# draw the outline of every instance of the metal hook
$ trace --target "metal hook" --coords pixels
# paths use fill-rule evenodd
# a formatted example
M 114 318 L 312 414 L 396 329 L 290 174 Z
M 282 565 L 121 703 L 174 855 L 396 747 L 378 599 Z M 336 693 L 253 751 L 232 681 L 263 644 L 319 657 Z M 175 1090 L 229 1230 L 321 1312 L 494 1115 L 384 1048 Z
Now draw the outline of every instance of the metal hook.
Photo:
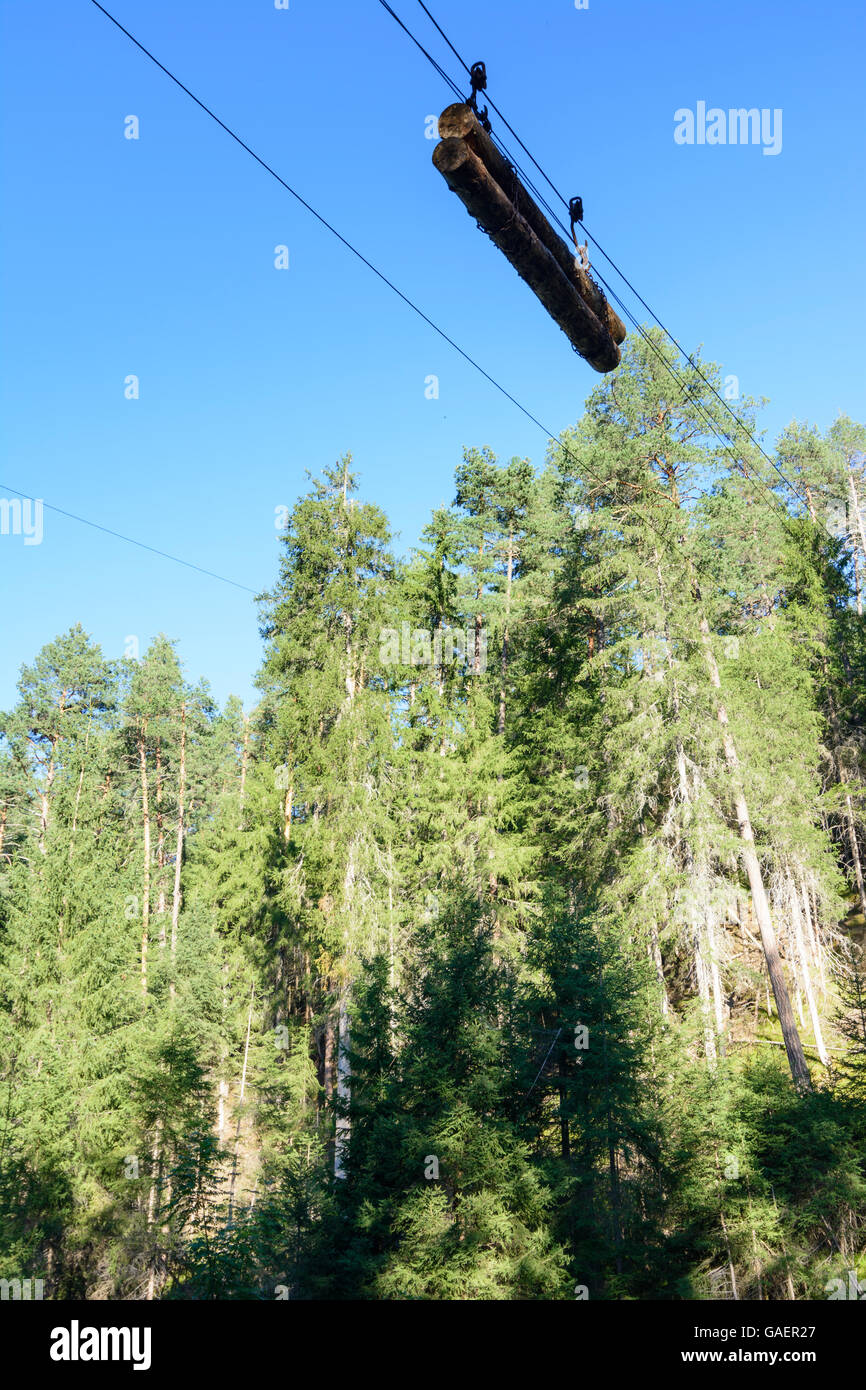
M 578 241 L 577 234 L 575 229 L 578 222 L 582 222 L 584 214 L 583 201 L 580 196 L 576 196 L 569 200 L 569 211 L 571 223 L 571 233 L 575 248 L 578 254 L 576 263 L 580 269 L 587 271 L 591 268 L 588 255 L 588 245 L 586 241 L 582 246 Z
M 480 61 L 473 64 L 470 70 L 470 79 L 472 86 L 471 94 L 468 99 L 468 103 L 474 111 L 481 125 L 488 133 L 492 130 L 486 105 L 480 112 L 477 102 L 477 92 L 486 90 L 487 82 L 486 65 Z

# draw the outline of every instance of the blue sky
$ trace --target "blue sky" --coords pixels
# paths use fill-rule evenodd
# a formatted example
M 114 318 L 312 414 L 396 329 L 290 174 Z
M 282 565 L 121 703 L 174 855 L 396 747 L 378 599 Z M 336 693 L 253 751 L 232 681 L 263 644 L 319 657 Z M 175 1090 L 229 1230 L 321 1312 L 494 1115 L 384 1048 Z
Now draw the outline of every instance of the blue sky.
M 2 483 L 261 590 L 273 580 L 277 559 L 275 507 L 292 504 L 313 472 L 351 450 L 365 495 L 384 506 L 408 550 L 435 506 L 452 498 L 452 473 L 465 444 L 543 460 L 545 437 L 339 244 L 85 0 L 4 0 L 2 96 L 3 226 Z M 429 6 L 467 61 L 486 60 L 491 95 L 563 193 L 584 196 L 586 224 L 683 344 L 721 363 L 746 393 L 770 398 L 762 420 L 772 439 L 794 415 L 826 427 L 840 410 L 866 418 L 862 346 L 866 201 L 862 76 L 866 15 L 862 0 L 730 0 L 723 6 L 683 0 L 594 0 L 578 12 L 572 0 L 437 0 Z M 287 13 L 268 0 L 114 0 L 105 7 L 552 431 L 574 422 L 597 379 L 433 170 L 425 120 L 451 101 L 448 89 L 375 0 L 291 0 Z M 176 639 L 189 676 L 250 701 L 260 650 L 253 597 L 48 512 L 42 545 L 0 535 L 3 630 L 0 708 L 12 702 L 19 664 L 76 621 L 115 657 L 132 634 L 144 645 L 159 630 Z M 676 145 L 674 112 L 706 106 L 782 109 L 782 152 L 769 157 L 757 146 Z M 455 78 L 464 78 L 415 0 L 393 0 L 394 7 Z M 274 269 L 274 247 L 289 246 L 290 269 Z M 124 139 L 126 116 L 139 117 L 140 139 Z M 124 399 L 124 380 L 139 377 L 140 399 Z M 439 376 L 439 400 L 425 398 L 425 378 Z

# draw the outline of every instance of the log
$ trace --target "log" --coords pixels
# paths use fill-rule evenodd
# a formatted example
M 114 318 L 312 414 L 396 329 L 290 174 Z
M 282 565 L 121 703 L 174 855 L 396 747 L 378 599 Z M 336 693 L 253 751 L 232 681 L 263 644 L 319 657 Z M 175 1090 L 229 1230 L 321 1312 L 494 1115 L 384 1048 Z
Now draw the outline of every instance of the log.
M 471 106 L 466 103 L 455 103 L 445 109 L 439 119 L 439 133 L 442 138 L 459 138 L 464 140 L 485 166 L 491 176 L 506 193 L 538 237 L 550 252 L 599 320 L 606 326 L 615 343 L 620 344 L 628 333 L 622 321 L 612 308 L 599 288 L 587 273 L 579 267 L 573 250 L 556 232 L 487 133 L 480 124 Z
M 583 299 L 574 284 L 565 274 L 559 264 L 464 139 L 449 136 L 438 144 L 433 153 L 433 163 L 475 220 L 491 238 L 534 292 L 577 351 L 600 373 L 611 371 L 619 364 L 620 354 L 609 333 Z

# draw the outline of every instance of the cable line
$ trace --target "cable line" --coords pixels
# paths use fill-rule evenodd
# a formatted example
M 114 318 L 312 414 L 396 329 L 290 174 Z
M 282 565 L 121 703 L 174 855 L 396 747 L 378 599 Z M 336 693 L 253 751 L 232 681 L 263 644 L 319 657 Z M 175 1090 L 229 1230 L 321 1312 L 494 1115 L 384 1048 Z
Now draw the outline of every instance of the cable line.
M 779 513 L 790 532 L 790 518 L 777 499 L 761 481 L 750 473 L 744 461 L 735 454 L 730 437 L 725 435 L 701 402 L 691 397 L 694 407 L 700 411 L 713 432 L 733 459 L 736 466 L 742 470 L 748 478 L 760 487 L 772 506 Z M 657 357 L 674 382 L 680 387 L 685 397 L 689 399 L 689 387 L 675 373 L 637 319 L 626 306 L 621 298 L 612 288 L 597 269 L 596 274 L 610 297 L 614 299 L 624 314 Z M 557 224 L 567 240 L 571 233 L 513 156 L 501 139 L 491 132 L 492 137 L 503 156 L 513 167 L 523 183 L 529 190 L 553 222 Z M 514 130 L 492 99 L 486 94 L 490 105 L 495 111 L 565 207 L 569 209 L 569 204 L 553 183 Z M 425 55 L 437 71 L 442 75 L 452 91 L 459 91 L 456 85 L 436 61 L 428 53 L 390 6 L 386 0 L 379 1 Z M 468 75 L 472 80 L 472 70 L 452 43 L 423 0 L 418 0 L 421 7 Z M 691 357 L 687 355 L 661 322 L 656 318 L 658 325 L 718 397 L 715 389 Z M 753 442 L 757 443 L 749 430 L 719 396 L 733 418 Z M 630 283 L 603 249 L 599 246 L 602 253 L 631 289 Z M 652 312 L 641 297 L 636 295 L 652 316 Z M 580 222 L 587 236 L 589 236 L 584 224 Z M 590 237 L 596 246 L 595 238 Z
M 437 324 L 407 295 L 330 223 L 263 159 L 228 125 L 187 87 L 108 11 L 96 0 L 91 0 L 92 4 L 207 115 L 308 211 L 316 220 L 330 232 L 450 346 L 528 419 L 541 430 L 549 441 L 558 441 L 558 436 L 546 426 Z M 644 516 L 645 523 L 667 544 L 667 537 Z M 598 485 L 606 485 L 583 464 L 582 467 Z M 384 0 L 379 0 L 389 13 L 398 18 Z M 623 503 L 628 508 L 635 504 Z M 419 48 L 427 55 L 420 43 Z
M 744 460 L 735 452 L 729 435 L 724 434 L 703 403 L 691 396 L 688 384 L 681 379 L 662 355 L 658 348 L 634 315 L 597 269 L 595 274 L 611 298 L 616 302 L 627 319 L 657 357 L 671 378 L 684 394 L 685 398 L 691 400 L 693 406 L 707 422 L 723 447 L 731 456 L 738 470 L 743 472 L 747 478 L 758 486 L 781 517 L 789 532 L 793 536 L 790 524 L 791 518 L 779 501 L 760 479 L 750 472 Z M 520 179 L 549 217 L 560 229 L 567 240 L 571 234 L 545 197 L 539 191 L 500 138 L 491 132 L 492 138 L 505 159 L 512 165 Z M 434 67 L 445 79 L 452 91 L 459 91 L 456 85 L 436 61 L 428 53 L 403 22 L 395 13 L 386 0 L 379 0 L 382 5 L 425 55 Z M 496 112 L 560 199 L 567 208 L 568 204 L 497 107 L 487 94 L 491 105 Z M 471 69 L 451 42 L 426 5 L 423 0 L 419 0 L 421 7 L 427 15 L 467 73 L 472 76 Z M 658 324 L 705 382 L 710 385 L 716 395 L 715 389 L 691 357 L 690 358 L 657 319 Z M 727 406 L 720 396 L 719 398 L 737 423 L 756 446 L 760 448 L 749 430 Z M 604 251 L 605 259 L 610 260 Z M 624 280 L 627 278 L 618 271 Z
M 578 462 L 561 440 L 437 324 L 407 295 L 345 237 L 229 126 L 129 31 L 97 0 L 90 0 L 97 9 L 207 115 L 308 211 L 312 216 L 334 236 L 465 360 L 528 419 L 541 430 L 549 441 L 557 442 L 571 462 Z M 680 549 L 668 539 L 673 516 L 662 532 L 645 513 L 638 510 L 636 504 L 623 500 L 621 505 L 641 518 L 666 547 L 670 546 L 678 560 L 682 559 Z M 459 91 L 423 46 L 414 37 L 385 0 L 379 1 L 459 96 Z M 578 465 L 598 486 L 609 487 L 609 482 L 595 475 L 582 460 Z M 788 520 L 786 512 L 779 508 L 781 514 Z
M 40 504 L 48 510 L 125 542 L 229 585 L 255 595 L 257 591 L 229 578 L 142 542 L 124 535 L 93 521 L 70 512 L 46 502 L 42 499 L 37 499 L 0 482 L 0 489 L 28 501 Z
M 379 0 L 383 7 L 420 50 L 449 87 L 454 95 L 456 95 L 460 102 L 464 99 L 460 88 L 450 77 L 403 22 L 386 0 Z
M 662 331 L 713 393 L 738 427 L 747 435 L 755 447 L 782 479 L 796 498 L 809 510 L 806 499 L 731 408 L 713 384 L 640 294 L 625 274 L 592 234 L 581 219 L 577 219 L 586 236 L 600 252 L 636 297 Z M 569 203 L 487 93 L 488 102 L 565 208 L 569 209 Z M 569 233 L 560 219 L 528 181 L 526 176 L 501 142 L 497 140 L 497 145 L 548 213 L 558 224 L 567 237 Z M 468 74 L 471 70 L 423 0 L 417 0 L 422 9 Z M 384 0 L 379 0 L 389 12 L 394 13 Z M 439 65 L 431 57 L 431 61 L 440 72 Z M 450 78 L 446 78 L 453 91 L 454 86 Z M 395 14 L 395 18 L 405 30 L 404 25 Z M 599 273 L 598 278 L 608 288 Z M 828 535 L 832 535 L 825 526 Z

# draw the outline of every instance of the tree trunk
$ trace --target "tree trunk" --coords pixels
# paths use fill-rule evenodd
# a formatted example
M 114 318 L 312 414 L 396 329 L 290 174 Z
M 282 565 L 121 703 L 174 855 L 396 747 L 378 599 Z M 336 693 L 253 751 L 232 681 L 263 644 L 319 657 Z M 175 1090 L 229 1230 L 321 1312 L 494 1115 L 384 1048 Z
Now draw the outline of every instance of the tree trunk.
M 718 956 L 718 950 L 716 932 L 712 919 L 707 918 L 707 934 L 708 960 L 712 992 L 715 1026 L 720 1053 L 725 1056 L 725 1027 L 724 1000 Z
M 480 610 L 480 606 L 483 595 L 483 585 L 480 578 L 484 549 L 483 535 L 478 551 L 479 565 L 479 581 L 476 588 L 476 611 L 474 621 L 473 660 L 473 671 L 475 675 L 481 674 L 481 658 L 483 615 Z
M 157 912 L 160 921 L 159 940 L 160 947 L 164 948 L 166 944 L 166 933 L 164 915 L 166 911 L 166 901 L 164 875 L 165 863 L 165 845 L 164 822 L 162 807 L 162 754 L 161 739 L 158 739 L 156 749 L 156 791 L 155 795 L 157 832 L 157 856 L 156 854 L 158 890 Z
M 228 1216 L 228 1227 L 232 1227 L 234 1204 L 234 1199 L 238 1168 L 238 1161 L 240 1134 L 242 1121 L 242 1107 L 244 1102 L 253 1006 L 255 993 L 255 986 L 253 986 L 251 992 L 241 1081 L 237 1112 L 237 1117 L 231 1177 L 230 1182 Z
M 148 988 L 148 975 L 147 968 L 150 904 L 150 863 L 151 857 L 150 814 L 146 752 L 146 721 L 138 737 L 138 749 L 142 788 L 143 844 L 142 936 L 141 941 L 141 973 L 143 994 L 146 1000 Z
M 177 834 L 171 922 L 171 946 L 172 979 L 170 986 L 171 997 L 175 995 L 174 968 L 176 956 L 178 932 L 179 914 L 181 906 L 181 875 L 184 841 L 185 790 L 186 768 L 186 703 L 181 705 L 181 732 Z
M 74 809 L 71 830 L 69 853 L 69 858 L 71 862 L 73 852 L 74 842 L 77 829 L 77 822 L 84 777 L 84 763 L 82 763 L 79 775 L 74 804 Z M 86 756 L 89 740 L 89 729 L 88 734 L 85 740 L 85 754 Z
M 46 855 L 46 837 L 50 814 L 50 794 L 56 774 L 56 749 L 59 739 L 55 737 L 52 741 L 51 753 L 44 791 L 40 792 L 40 822 L 39 849 L 42 854 Z
M 800 968 L 800 973 L 816 1044 L 820 1060 L 825 1067 L 829 1066 L 829 1057 L 825 1043 L 812 985 L 799 900 L 793 879 L 789 874 L 787 880 L 791 917 L 794 925 L 795 939 Z
M 730 730 L 726 709 L 721 699 L 721 685 L 718 668 L 712 649 L 709 626 L 705 617 L 700 617 L 700 628 L 705 659 L 711 682 L 717 694 L 716 715 L 722 730 L 723 750 L 732 781 L 732 797 L 742 845 L 741 856 L 750 886 L 753 904 L 791 1071 L 796 1088 L 801 1091 L 811 1090 L 811 1080 L 785 982 L 774 929 L 760 866 L 754 843 L 754 836 L 748 808 L 740 780 L 738 755 Z
M 665 979 L 657 926 L 654 921 L 651 926 L 651 935 L 648 949 L 655 968 L 660 990 L 661 1011 L 664 1018 L 668 1018 L 670 1008 Z
M 850 470 L 848 476 L 853 512 L 856 519 L 860 545 L 860 549 L 865 559 L 866 557 L 866 534 L 864 534 L 864 524 L 853 474 Z
M 351 1091 L 351 1078 L 348 1051 L 350 1044 L 350 1034 L 349 1021 L 345 997 L 340 1000 L 339 1015 L 339 1032 L 337 1048 L 337 1098 L 345 1107 L 349 1102 Z M 345 1160 L 350 1134 L 350 1122 L 347 1115 L 337 1114 L 334 1165 L 334 1177 L 340 1179 L 345 1178 Z
M 333 1018 L 329 1013 L 325 1023 L 324 1050 L 323 1077 L 323 1085 L 326 1101 L 330 1102 L 333 1096 L 334 1088 L 334 1052 L 335 1034 Z
M 396 1029 L 395 1008 L 396 976 L 395 953 L 393 882 L 394 873 L 392 848 L 389 843 L 388 852 L 388 909 L 389 915 L 388 938 L 389 968 L 389 1031 L 393 1041 Z
M 691 914 L 693 931 L 695 968 L 704 1033 L 705 1053 L 708 1066 L 711 1071 L 715 1070 L 717 1063 L 716 1037 L 712 1019 L 707 961 L 705 955 L 701 929 L 693 912 Z
M 245 801 L 246 781 L 248 761 L 249 735 L 249 717 L 244 712 L 243 717 L 243 723 L 244 729 L 241 762 L 240 793 L 239 798 L 239 810 L 242 816 Z
M 162 1122 L 158 1118 L 152 1152 L 152 1168 L 151 1183 L 148 1200 L 147 1217 L 147 1232 L 152 1234 L 156 1214 L 158 1197 L 161 1184 L 161 1130 Z M 149 1270 L 146 1298 L 150 1302 L 154 1299 L 155 1287 L 156 1268 L 158 1260 L 158 1251 L 148 1249 Z
M 826 996 L 826 983 L 824 963 L 824 955 L 820 932 L 820 926 L 812 914 L 809 894 L 804 877 L 801 880 L 800 885 L 803 910 L 814 960 L 820 976 L 822 996 Z
M 498 720 L 498 734 L 503 737 L 505 731 L 506 711 L 506 691 L 508 660 L 509 626 L 511 601 L 513 566 L 513 529 L 510 529 L 508 543 L 505 617 L 503 632 L 500 672 L 500 694 Z
M 804 487 L 808 511 L 810 518 L 813 524 L 817 524 L 817 519 L 811 487 L 806 483 Z

